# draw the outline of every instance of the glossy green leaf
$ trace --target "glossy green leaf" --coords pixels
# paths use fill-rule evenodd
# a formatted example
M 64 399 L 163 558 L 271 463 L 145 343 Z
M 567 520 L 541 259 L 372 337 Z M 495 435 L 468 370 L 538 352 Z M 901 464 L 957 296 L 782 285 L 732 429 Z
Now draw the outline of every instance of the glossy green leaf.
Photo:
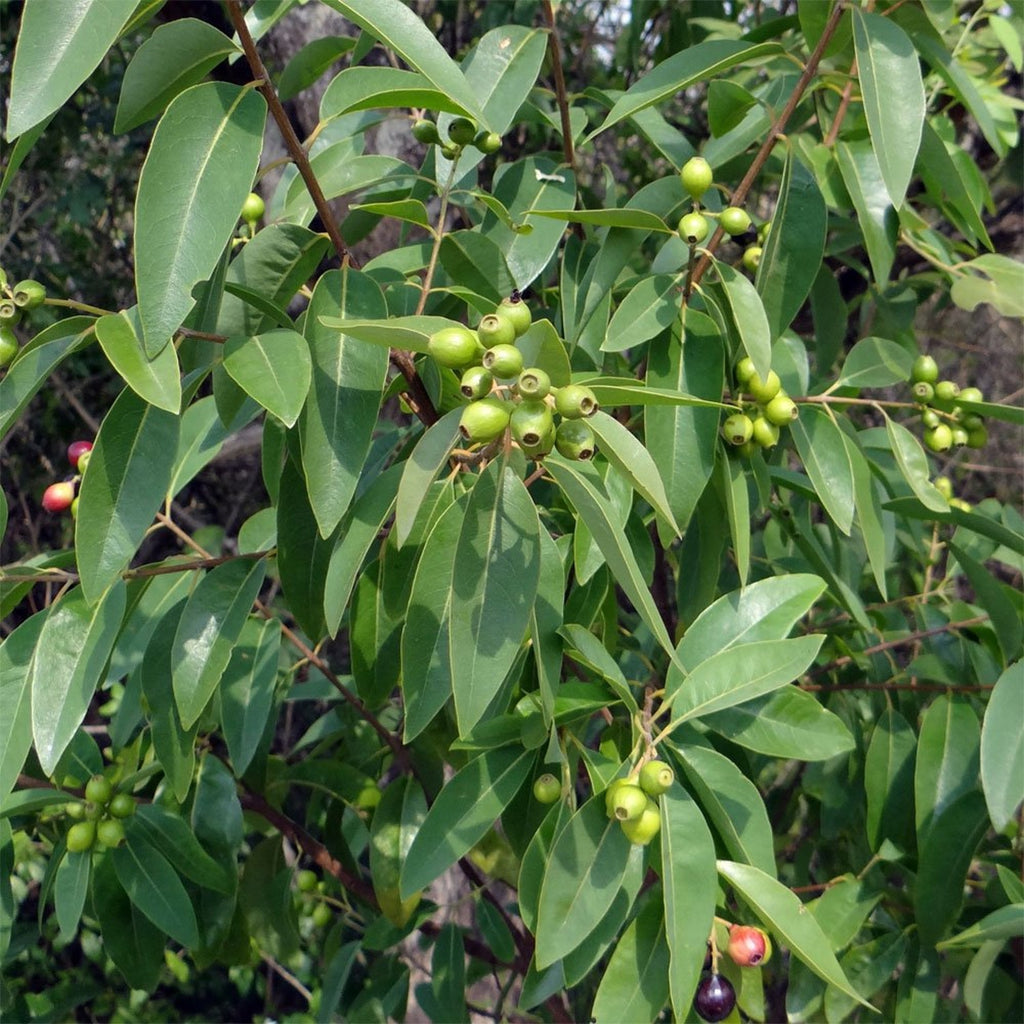
M 58 865 L 53 888 L 56 917 L 62 939 L 69 941 L 75 937 L 84 907 L 89 888 L 91 861 L 90 851 L 67 853 Z
M 118 879 L 132 902 L 150 921 L 176 941 L 187 947 L 199 945 L 199 935 L 196 917 L 191 901 L 178 875 L 161 852 L 138 834 L 132 834 L 125 844 L 110 852 Z
M 75 588 L 53 605 L 40 632 L 35 654 L 30 665 L 28 686 L 31 692 L 32 733 L 35 750 L 44 774 L 51 775 L 84 718 L 95 690 L 101 680 L 123 618 L 126 599 L 124 583 L 118 579 L 92 606 L 88 603 L 82 588 Z
M 684 771 L 687 785 L 696 797 L 709 821 L 731 855 L 757 866 L 763 871 L 775 875 L 773 831 L 763 802 L 756 788 L 730 759 L 708 747 L 691 744 L 674 746 Z
M 602 227 L 616 227 L 648 230 L 659 230 L 664 232 L 669 230 L 664 221 L 656 215 L 640 209 L 614 208 L 599 210 L 578 210 L 568 209 L 532 210 L 528 212 L 534 215 L 574 223 L 589 224 Z M 622 349 L 609 349 L 616 352 Z
M 451 279 L 496 303 L 513 291 L 514 283 L 501 248 L 486 235 L 476 231 L 455 231 L 444 234 L 439 253 L 442 266 Z
M 234 891 L 235 879 L 227 876 L 219 864 L 204 850 L 186 821 L 182 818 L 156 803 L 140 803 L 135 815 L 127 822 L 126 833 L 139 838 L 161 852 L 175 870 L 199 885 L 219 892 L 230 893 Z
M 238 795 L 236 780 L 221 760 L 207 752 L 201 759 L 192 806 L 190 820 L 195 835 L 212 854 L 223 859 L 232 858 L 244 840 L 243 814 Z
M 232 40 L 210 24 L 193 18 L 182 18 L 156 27 L 152 35 L 141 44 L 125 70 L 114 125 L 114 133 L 126 132 L 160 115 L 172 99 L 188 88 L 201 82 L 211 70 L 229 56 L 241 52 Z
M 136 0 L 86 0 L 69 7 L 65 0 L 43 0 L 24 7 L 18 33 L 10 84 L 10 103 L 7 116 L 6 139 L 11 142 L 60 108 L 93 72 L 116 40 L 137 6 Z
M 240 559 L 217 566 L 200 581 L 188 599 L 177 628 L 172 654 L 172 676 L 174 694 L 183 727 L 187 730 L 196 722 L 219 684 L 264 579 L 266 566 L 263 559 Z
M 147 403 L 175 414 L 179 412 L 181 405 L 181 392 L 180 373 L 176 351 L 173 345 L 164 346 L 154 357 L 148 356 L 136 331 L 135 308 L 115 315 L 102 316 L 96 323 L 96 336 L 107 358 L 118 373 L 135 393 Z
M 401 871 L 400 897 L 405 899 L 426 887 L 482 838 L 511 800 L 529 774 L 535 757 L 534 752 L 503 747 L 483 753 L 465 766 L 442 788 L 411 845 Z
M 527 332 L 516 340 L 516 346 L 523 354 L 524 366 L 543 369 L 549 375 L 553 387 L 561 387 L 571 382 L 571 371 L 569 358 L 564 343 L 555 330 L 550 320 L 542 318 L 534 320 Z
M 871 144 L 865 140 L 853 142 L 838 142 L 836 148 L 836 158 L 843 181 L 856 213 L 858 225 L 861 229 L 875 281 L 882 287 L 888 280 L 895 256 L 895 244 L 898 228 L 896 212 L 891 202 L 875 151 Z
M 843 534 L 850 534 L 855 507 L 853 470 L 842 432 L 825 410 L 804 407 L 799 418 L 792 423 L 791 432 L 805 470 L 825 511 Z
M 228 373 L 245 392 L 289 427 L 294 425 L 305 402 L 311 379 L 311 360 L 308 345 L 303 337 L 294 331 L 282 329 L 269 331 L 261 335 L 246 337 L 236 336 L 228 338 L 224 346 L 224 366 Z
M 417 225 L 424 228 L 432 229 L 429 215 L 425 206 L 421 201 L 417 200 L 406 199 L 389 202 L 366 202 L 354 204 L 349 208 L 353 211 L 360 211 L 385 217 L 389 217 Z
M 563 644 L 559 633 L 564 621 L 565 574 L 558 548 L 548 532 L 542 528 L 540 532 L 541 561 L 537 595 L 530 619 L 530 639 L 537 676 L 540 701 L 545 727 L 550 725 L 555 709 L 556 694 L 561 676 L 563 653 Z
M 954 279 L 951 290 L 952 300 L 962 309 L 973 311 L 981 302 L 990 304 L 1003 316 L 1024 318 L 1024 301 L 1020 298 L 1024 287 L 1024 271 L 1019 261 L 1000 254 L 982 254 L 961 267 L 964 273 Z
M 336 1019 L 335 1014 L 352 967 L 356 963 L 361 947 L 360 941 L 351 941 L 341 946 L 328 962 L 323 972 L 322 993 L 316 1018 L 318 1024 L 329 1024 Z
M 702 42 L 673 55 L 639 78 L 614 105 L 601 125 L 590 133 L 588 140 L 616 123 L 697 83 L 705 81 L 733 67 L 774 55 L 778 52 L 777 44 L 768 43 L 751 45 L 745 42 L 719 39 Z
M 929 462 L 917 438 L 904 426 L 886 416 L 886 429 L 892 451 L 904 478 L 920 501 L 928 508 L 936 512 L 944 512 L 948 510 L 948 502 L 931 482 L 931 475 Z
M 237 223 L 242 205 L 252 186 L 262 148 L 266 103 L 256 91 L 221 82 L 199 84 L 178 95 L 169 105 L 157 127 L 140 177 L 135 210 L 134 242 L 136 289 L 145 350 L 152 356 L 157 353 L 183 321 L 193 305 L 192 288 L 212 274 Z
M 179 418 L 180 430 L 170 480 L 165 489 L 168 500 L 178 493 L 199 471 L 216 457 L 229 433 L 227 426 L 221 421 L 214 396 L 210 395 L 191 403 Z
M 146 534 L 167 490 L 178 444 L 180 421 L 175 415 L 145 403 L 127 388 L 116 400 L 103 420 L 92 451 L 88 473 L 83 475 L 79 493 L 79 505 L 75 528 L 76 557 L 83 590 L 90 601 L 95 601 L 127 567 Z
M 321 275 L 306 314 L 305 333 L 313 358 L 313 376 L 306 404 L 299 422 L 303 468 L 312 509 L 322 537 L 327 537 L 337 526 L 351 502 L 369 450 L 380 407 L 382 390 L 388 364 L 388 352 L 376 346 L 366 345 L 335 329 L 323 325 L 318 316 L 328 310 L 357 318 L 386 317 L 386 306 L 378 284 L 366 275 L 350 268 Z
M 914 357 L 906 348 L 894 342 L 878 337 L 866 337 L 857 342 L 846 356 L 836 383 L 851 387 L 883 387 L 906 381 L 909 377 Z
M 870 1006 L 853 988 L 829 947 L 828 939 L 815 919 L 792 892 L 773 878 L 751 865 L 719 860 L 717 864 L 719 873 L 755 912 L 764 924 L 788 946 L 792 954 L 796 956 L 818 976 L 865 1006 Z
M 854 749 L 855 741 L 848 728 L 839 717 L 828 711 L 810 694 L 793 687 L 786 688 L 707 716 L 704 723 L 720 735 L 744 747 L 769 756 L 808 761 L 823 761 Z
M 644 277 L 630 289 L 617 308 L 609 324 L 605 339 L 601 346 L 602 351 L 618 352 L 638 346 L 659 334 L 679 317 L 679 277 L 669 274 L 659 274 L 649 277 Z M 636 215 L 642 211 L 631 211 Z
M 747 355 L 752 359 L 759 374 L 766 378 L 771 362 L 772 329 L 761 296 L 747 277 L 729 265 L 715 261 L 714 265 L 722 285 L 715 293 L 715 299 L 722 299 L 720 308 L 728 323 L 730 330 L 734 331 Z
M 502 135 L 508 130 L 536 83 L 548 45 L 546 32 L 519 25 L 507 24 L 487 32 L 479 41 L 462 64 L 466 80 L 477 100 L 481 105 L 490 130 Z
M 536 963 L 539 968 L 547 967 L 581 944 L 599 923 L 612 899 L 620 887 L 629 862 L 631 845 L 617 821 L 607 816 L 603 794 L 597 794 L 576 812 L 554 841 L 541 887 L 536 934 Z
M 1018 713 L 1021 694 L 1024 690 L 1024 662 L 1018 661 L 1008 667 L 999 678 L 990 695 L 982 726 L 981 741 L 981 780 L 992 824 L 998 830 L 1003 830 L 1016 813 L 1024 798 L 1024 726 Z
M 327 36 L 312 39 L 290 58 L 281 74 L 277 85 L 278 95 L 282 102 L 293 98 L 313 84 L 334 64 L 356 45 L 356 40 L 346 36 Z
M 573 623 L 568 623 L 559 632 L 569 646 L 567 655 L 603 678 L 618 697 L 633 713 L 638 709 L 636 699 L 619 665 L 601 642 L 590 630 Z
M 1001 941 L 1019 936 L 1024 930 L 1024 904 L 1018 903 L 1002 907 L 988 914 L 965 930 L 938 944 L 938 949 L 948 949 L 958 947 L 975 947 L 990 941 Z
M 344 332 L 345 338 L 354 338 L 362 342 L 369 342 L 387 348 L 393 347 L 426 354 L 430 336 L 437 331 L 449 327 L 455 326 L 457 322 L 436 316 L 417 316 L 395 317 L 384 320 L 362 320 L 355 316 L 350 318 L 325 315 L 320 315 L 318 319 L 323 327 L 336 331 Z
M 275 958 L 288 959 L 298 953 L 300 942 L 291 884 L 294 870 L 284 861 L 281 837 L 275 833 L 257 844 L 247 858 L 239 886 L 238 903 L 244 913 L 253 940 Z
M 911 849 L 914 832 L 913 795 L 914 769 L 917 741 L 912 728 L 899 713 L 890 708 L 882 714 L 870 740 L 865 762 L 865 790 L 867 802 L 866 830 L 871 849 L 878 852 L 884 840 L 890 840 L 903 850 Z
M 684 1017 L 691 1003 L 700 975 L 708 935 L 711 930 L 717 891 L 714 842 L 704 817 L 692 799 L 680 785 L 675 784 L 659 800 L 662 822 L 660 837 L 665 933 L 670 956 L 670 966 L 667 971 L 672 1005 L 678 1018 Z
M 449 454 L 459 436 L 458 423 L 463 409 L 457 408 L 446 413 L 423 434 L 409 458 L 404 462 L 395 505 L 395 535 L 399 548 L 408 539 L 418 512 L 430 486 L 447 462 Z
M 378 560 L 372 563 L 359 578 L 352 595 L 349 613 L 349 644 L 351 651 L 351 671 L 360 697 L 371 709 L 382 705 L 400 681 L 400 667 L 401 617 L 404 609 L 393 614 L 386 601 L 384 563 Z
M 483 716 L 513 662 L 527 632 L 538 585 L 540 570 L 539 518 L 531 496 L 513 470 L 496 460 L 480 475 L 473 487 L 455 550 L 448 632 L 454 701 L 460 734 L 467 734 Z
M 407 777 L 399 777 L 387 787 L 374 811 L 370 836 L 370 870 L 374 890 L 383 913 L 396 926 L 403 927 L 419 903 L 419 891 L 404 901 L 399 898 L 399 882 L 402 866 L 407 858 L 414 839 L 427 814 L 427 805 L 422 789 L 416 781 Z
M 326 199 L 330 200 L 375 186 L 388 178 L 396 184 L 411 183 L 415 175 L 410 165 L 393 157 L 374 155 L 351 155 L 351 147 L 346 141 L 317 153 L 310 162 Z M 281 216 L 292 222 L 304 225 L 309 223 L 315 215 L 315 205 L 301 176 L 294 176 L 288 187 Z
M 250 617 L 244 623 L 220 683 L 221 723 L 234 770 L 240 775 L 247 769 L 267 728 L 268 720 L 273 705 L 281 643 L 281 623 L 275 619 L 258 620 Z
M 867 997 L 874 995 L 902 967 L 906 968 L 908 940 L 905 934 L 898 932 L 888 932 L 850 949 L 841 958 L 841 965 L 855 990 Z M 839 990 L 833 986 L 829 986 L 824 995 L 824 1007 L 827 1022 L 838 1022 L 844 1020 L 854 1011 L 856 1004 L 852 996 Z
M 840 879 L 835 879 L 820 897 L 807 905 L 829 938 L 833 951 L 838 951 L 846 947 L 856 938 L 868 916 L 883 895 L 872 882 L 848 874 Z
M 723 508 L 732 544 L 731 557 L 735 564 L 738 578 L 742 587 L 747 584 L 750 569 L 751 529 L 750 492 L 745 464 L 739 458 L 727 456 L 719 458 L 714 471 L 715 484 Z
M 13 630 L 0 645 L 0 804 L 6 799 L 13 789 L 32 745 L 31 695 L 31 661 L 49 611 L 43 610 L 30 617 Z

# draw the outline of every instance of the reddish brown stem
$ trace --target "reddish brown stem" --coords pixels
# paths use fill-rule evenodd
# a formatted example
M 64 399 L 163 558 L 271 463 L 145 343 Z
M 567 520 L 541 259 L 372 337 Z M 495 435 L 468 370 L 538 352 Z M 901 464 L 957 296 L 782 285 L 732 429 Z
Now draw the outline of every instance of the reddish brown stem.
M 551 0 L 542 0 L 542 7 L 549 31 L 548 42 L 551 57 L 557 104 L 559 109 L 565 161 L 575 174 L 575 156 L 571 123 L 567 94 L 562 65 L 562 57 L 560 41 L 557 33 L 555 12 Z

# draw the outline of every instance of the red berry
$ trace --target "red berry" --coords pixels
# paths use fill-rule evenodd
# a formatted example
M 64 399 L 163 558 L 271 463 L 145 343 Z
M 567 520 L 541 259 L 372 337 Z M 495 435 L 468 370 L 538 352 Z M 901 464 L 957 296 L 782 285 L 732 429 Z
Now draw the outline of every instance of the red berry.
M 735 990 L 727 978 L 717 974 L 711 974 L 704 977 L 698 986 L 694 1000 L 694 1009 L 703 1020 L 710 1022 L 718 1022 L 724 1020 L 733 1010 L 736 1000 Z
M 73 469 L 78 469 L 78 462 L 81 455 L 92 450 L 94 444 L 89 441 L 81 440 L 72 442 L 67 449 L 67 457 L 70 464 Z
M 742 967 L 758 966 L 768 960 L 768 946 L 765 933 L 755 927 L 735 924 L 730 928 L 728 952 L 730 956 L 736 964 Z
M 69 481 L 63 481 L 50 485 L 45 491 L 42 498 L 42 505 L 47 511 L 56 513 L 65 511 L 69 509 L 75 497 L 75 491 L 74 484 Z

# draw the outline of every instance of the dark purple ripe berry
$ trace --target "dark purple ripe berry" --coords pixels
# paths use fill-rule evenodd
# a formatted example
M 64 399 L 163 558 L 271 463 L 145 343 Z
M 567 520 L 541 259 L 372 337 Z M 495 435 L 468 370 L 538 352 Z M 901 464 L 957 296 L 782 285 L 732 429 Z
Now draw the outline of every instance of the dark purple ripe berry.
M 736 1000 L 735 990 L 730 982 L 725 977 L 715 974 L 709 974 L 702 979 L 698 986 L 694 1001 L 694 1009 L 703 1020 L 710 1022 L 723 1021 L 733 1010 Z

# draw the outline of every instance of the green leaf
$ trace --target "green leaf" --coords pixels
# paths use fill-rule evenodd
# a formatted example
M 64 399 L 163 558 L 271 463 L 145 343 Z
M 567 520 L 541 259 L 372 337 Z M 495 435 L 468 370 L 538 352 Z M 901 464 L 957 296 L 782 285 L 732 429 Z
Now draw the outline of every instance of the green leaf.
M 485 118 L 491 130 L 503 135 L 512 124 L 535 85 L 548 45 L 547 34 L 540 30 L 513 24 L 507 24 L 487 32 L 470 52 L 462 66 L 467 83 L 482 106 Z
M 539 580 L 540 568 L 539 518 L 531 496 L 513 470 L 497 459 L 480 475 L 473 487 L 455 550 L 448 634 L 454 699 L 460 735 L 466 735 L 484 715 L 516 657 L 528 629 Z
M 388 202 L 366 202 L 351 205 L 350 210 L 355 211 L 363 211 L 367 213 L 388 217 L 414 224 L 428 229 L 432 229 L 429 215 L 425 206 L 420 200 L 405 199 Z
M 145 402 L 175 414 L 179 412 L 181 405 L 181 384 L 177 354 L 173 345 L 167 345 L 154 357 L 148 356 L 136 332 L 135 309 L 114 315 L 102 316 L 96 323 L 96 336 L 108 360 L 122 378 Z
M 463 112 L 477 121 L 481 127 L 490 127 L 478 105 L 475 91 L 471 88 L 462 71 L 448 55 L 436 36 L 415 13 L 398 0 L 327 0 L 328 5 L 378 39 L 433 85 L 447 104 L 459 104 L 458 113 Z M 433 103 L 426 103 L 432 109 L 449 109 Z M 389 101 L 388 106 L 411 104 Z
M 241 52 L 232 40 L 208 23 L 192 18 L 183 18 L 156 27 L 152 35 L 141 44 L 125 70 L 113 128 L 115 133 L 126 132 L 160 115 L 170 102 L 184 90 L 203 81 L 208 73 L 227 57 Z
M 693 718 L 699 718 L 761 696 L 788 684 L 805 671 L 814 660 L 824 639 L 824 635 L 811 635 L 790 639 L 761 641 L 734 645 L 698 664 L 683 681 L 674 687 L 666 683 L 666 703 L 671 703 L 673 721 L 678 723 Z
M 514 283 L 501 249 L 492 239 L 478 231 L 455 231 L 445 234 L 442 240 L 439 254 L 443 268 L 454 281 L 497 303 L 513 291 Z
M 361 942 L 351 941 L 341 946 L 331 958 L 323 972 L 321 994 L 316 1017 L 317 1024 L 331 1024 L 336 1018 L 336 1011 L 351 970 L 361 949 Z
M 178 416 L 145 403 L 127 388 L 116 400 L 103 420 L 92 451 L 88 474 L 84 474 L 80 485 L 78 514 L 75 523 L 75 546 L 82 587 L 89 601 L 95 601 L 127 567 L 146 534 L 167 492 L 178 444 L 180 423 Z
M 349 268 L 321 275 L 306 314 L 305 333 L 313 358 L 313 379 L 299 424 L 303 470 L 313 512 L 321 536 L 326 538 L 337 527 L 352 499 L 368 453 L 377 422 L 389 353 L 377 347 L 365 345 L 335 328 L 324 325 L 318 316 L 329 309 L 354 318 L 386 317 L 386 304 L 377 282 L 361 272 Z
M 363 342 L 370 342 L 385 348 L 396 348 L 426 354 L 430 336 L 439 330 L 458 325 L 456 321 L 436 316 L 416 316 L 394 317 L 388 319 L 363 320 L 356 317 L 349 318 L 321 315 L 318 319 L 322 326 Z
M 41 630 L 48 615 L 48 610 L 42 610 L 23 622 L 8 635 L 0 646 L 0 804 L 10 794 L 24 765 L 32 743 L 31 694 L 31 664 Z
M 159 851 L 177 871 L 199 885 L 215 891 L 229 894 L 235 891 L 235 879 L 233 875 L 227 876 L 221 866 L 204 850 L 186 821 L 182 818 L 156 803 L 140 803 L 135 815 L 127 822 L 126 835 L 148 844 Z
M 442 788 L 411 845 L 401 871 L 400 897 L 406 899 L 424 888 L 470 850 L 491 827 L 529 775 L 535 756 L 533 751 L 502 747 L 484 753 L 467 764 Z
M 600 981 L 590 1018 L 598 1023 L 620 1024 L 624 1021 L 654 1020 L 658 1018 L 669 995 L 670 979 L 670 956 L 659 894 L 656 889 L 622 935 Z
M 370 870 L 374 890 L 383 913 L 396 927 L 404 927 L 421 899 L 417 892 L 404 901 L 399 898 L 399 878 L 413 841 L 427 814 L 427 805 L 422 789 L 416 781 L 408 777 L 399 777 L 387 787 L 374 811 L 370 835 Z
M 397 185 L 406 179 L 410 185 L 415 175 L 410 165 L 392 157 L 374 155 L 366 156 L 351 156 L 351 144 L 344 142 L 317 153 L 311 161 L 312 170 L 320 184 L 326 200 L 333 199 L 380 184 L 387 179 Z M 315 205 L 301 176 L 297 175 L 289 183 L 281 216 L 298 224 L 307 224 L 315 215 Z
M 551 209 L 525 211 L 529 214 L 572 223 L 588 224 L 605 227 L 616 227 L 667 232 L 671 231 L 662 219 L 656 215 L 641 209 L 614 208 L 598 210 Z M 616 352 L 622 349 L 609 349 Z
M 773 833 L 764 804 L 756 788 L 730 759 L 707 746 L 677 743 L 673 747 L 683 768 L 688 785 L 699 801 L 705 814 L 732 856 L 758 866 L 764 871 L 775 874 Z
M 188 599 L 177 628 L 172 653 L 172 675 L 174 695 L 183 727 L 188 730 L 199 718 L 219 684 L 264 579 L 266 568 L 264 559 L 240 559 L 219 565 L 202 578 Z
M 1002 907 L 988 914 L 968 928 L 947 940 L 937 944 L 939 949 L 947 949 L 959 947 L 976 947 L 990 941 L 1002 941 L 1019 936 L 1024 930 L 1024 904 L 1017 903 L 1012 905 Z
M 672 1006 L 678 1019 L 685 1019 L 699 979 L 708 937 L 712 927 L 717 889 L 714 842 L 705 820 L 696 804 L 680 785 L 674 784 L 660 799 L 662 826 L 660 833 L 661 855 L 661 875 L 664 892 L 665 931 L 670 957 L 668 975 Z
M 411 455 L 404 463 L 397 494 L 394 529 L 398 547 L 402 546 L 409 537 L 418 513 L 431 485 L 447 461 L 450 452 L 459 436 L 458 424 L 463 408 L 456 408 L 451 410 L 430 426 L 417 443 Z
M 717 863 L 719 873 L 754 911 L 765 925 L 787 945 L 792 953 L 821 978 L 865 1006 L 871 1007 L 853 988 L 831 950 L 827 937 L 814 917 L 791 891 L 773 878 L 755 867 L 720 859 Z
M 872 735 L 865 760 L 866 828 L 871 850 L 878 852 L 884 840 L 889 840 L 902 850 L 912 849 L 914 831 L 913 808 L 914 763 L 917 743 L 913 729 L 898 712 L 889 707 L 883 713 Z
M 139 834 L 132 833 L 124 844 L 110 852 L 117 877 L 132 902 L 150 921 L 176 941 L 188 948 L 199 944 L 199 931 L 194 909 L 188 895 L 177 873 L 162 854 Z
M 1020 697 L 1024 687 L 1024 662 L 1018 661 L 1008 667 L 997 681 L 990 695 L 982 726 L 981 741 L 981 779 L 990 818 L 994 827 L 1001 832 L 1015 815 L 1024 798 L 1024 727 L 1018 714 Z
M 1024 317 L 1024 300 L 1020 299 L 1024 291 L 1024 265 L 1010 257 L 998 254 L 984 254 L 960 266 L 965 273 L 955 278 L 951 290 L 951 296 L 955 304 L 968 311 L 973 311 L 980 303 L 990 303 L 1001 315 L 1018 318 Z
M 165 488 L 167 501 L 179 492 L 199 471 L 216 457 L 229 433 L 228 427 L 221 421 L 217 408 L 215 396 L 211 395 L 191 403 L 179 418 L 180 430 L 170 481 Z
M 431 1020 L 460 1020 L 466 1012 L 465 950 L 461 931 L 453 921 L 442 926 L 434 944 L 431 966 L 431 983 L 430 992 L 433 997 L 431 1009 Z
M 260 947 L 279 960 L 288 960 L 299 951 L 300 941 L 297 926 L 297 915 L 293 900 L 292 879 L 294 871 L 284 860 L 281 836 L 274 834 L 259 843 L 248 856 L 239 886 L 238 903 L 244 913 L 252 938 Z
M 636 699 L 620 667 L 604 645 L 590 630 L 573 623 L 568 623 L 558 631 L 570 647 L 565 652 L 570 657 L 599 675 L 607 682 L 612 690 L 632 713 L 638 710 Z M 565 692 L 561 687 L 556 699 Z M 572 684 L 566 683 L 563 687 Z
M 735 333 L 747 355 L 752 359 L 759 374 L 766 378 L 771 362 L 772 332 L 760 294 L 747 277 L 729 265 L 715 261 L 714 265 L 721 282 L 721 289 L 715 294 L 722 299 L 722 311 L 731 330 Z
M 597 927 L 621 885 L 629 863 L 631 846 L 617 821 L 607 816 L 603 794 L 597 794 L 575 813 L 554 841 L 545 872 L 539 901 L 535 956 L 537 967 L 543 969 L 576 948 Z
M 25 790 L 18 790 L 8 796 L 0 807 L 0 820 L 27 814 L 31 814 L 55 804 L 62 804 L 67 802 L 67 794 L 61 790 L 33 788 Z
M 135 210 L 134 244 L 136 289 L 145 350 L 155 355 L 179 327 L 193 305 L 192 288 L 213 273 L 239 219 L 239 211 L 252 186 L 262 147 L 267 105 L 257 91 L 219 82 L 196 85 L 177 96 L 169 105 L 155 131 L 140 177 Z
M 930 466 L 922 448 L 916 437 L 905 427 L 886 416 L 886 429 L 892 451 L 902 475 L 917 497 L 927 508 L 940 513 L 948 510 L 948 502 L 930 481 Z
M 11 142 L 59 109 L 89 77 L 118 37 L 137 6 L 137 0 L 92 0 L 69 7 L 64 0 L 39 0 L 23 8 L 11 75 L 9 108 L 7 117 L 6 138 Z
M 738 458 L 726 456 L 719 458 L 714 471 L 716 488 L 719 495 L 732 541 L 732 557 L 741 586 L 745 586 L 749 577 L 751 541 L 751 529 L 750 492 L 745 464 Z
M 309 346 L 301 335 L 291 330 L 272 330 L 261 335 L 245 337 L 236 336 L 228 338 L 224 346 L 224 366 L 230 376 L 254 399 L 289 427 L 294 425 L 305 402 L 311 379 L 311 360 Z
M 826 411 L 804 406 L 799 418 L 793 422 L 791 429 L 796 448 L 817 495 L 826 512 L 839 529 L 846 535 L 850 534 L 855 507 L 853 470 L 842 432 Z
M 524 366 L 542 369 L 548 374 L 554 387 L 560 387 L 570 383 L 572 377 L 569 358 L 564 344 L 550 321 L 542 318 L 534 321 L 526 333 L 516 340 L 516 346 L 523 354 Z
M 37 647 L 29 669 L 31 697 L 32 734 L 36 753 L 43 772 L 50 775 L 84 719 L 97 685 L 101 680 L 123 618 L 126 600 L 124 583 L 118 579 L 97 602 L 89 605 L 82 588 L 75 588 L 52 605 L 40 632 Z
M 54 892 L 55 912 L 62 940 L 69 941 L 75 937 L 84 907 L 89 888 L 91 861 L 91 852 L 68 852 L 58 866 L 54 882 Z
M 856 990 L 868 996 L 872 996 L 887 983 L 900 968 L 907 969 L 907 936 L 900 932 L 888 932 L 849 950 L 842 956 L 841 965 Z M 852 997 L 831 986 L 825 991 L 824 1004 L 826 1019 L 830 1022 L 844 1020 L 855 1010 L 855 1003 Z
M 245 772 L 257 750 L 266 730 L 273 703 L 281 644 L 281 624 L 277 619 L 259 620 L 249 618 L 245 622 L 220 684 L 220 702 L 222 727 L 234 770 L 240 775 Z
M 779 691 L 713 714 L 706 718 L 705 724 L 720 735 L 744 747 L 769 756 L 808 761 L 826 760 L 852 750 L 856 744 L 848 728 L 839 717 L 823 708 L 812 695 L 793 687 L 787 687 Z
M 865 140 L 854 142 L 838 142 L 836 148 L 836 158 L 844 184 L 855 209 L 858 225 L 861 229 L 875 281 L 881 286 L 887 282 L 893 265 L 898 227 L 896 212 L 890 200 L 875 151 L 870 143 Z
M 756 275 L 756 289 L 763 302 L 771 338 L 778 338 L 794 319 L 810 293 L 821 264 L 825 244 L 827 212 L 825 202 L 813 177 L 790 148 L 779 188 L 779 195 Z
M 884 387 L 905 381 L 909 378 L 914 357 L 905 347 L 883 338 L 875 337 L 866 337 L 857 342 L 845 357 L 836 385 L 848 387 Z
M 630 289 L 619 305 L 609 324 L 606 336 L 601 346 L 602 351 L 619 352 L 638 346 L 659 334 L 679 317 L 679 276 L 670 274 L 658 274 L 644 277 Z M 635 215 L 643 211 L 628 211 Z
M 892 19 L 854 9 L 852 13 L 857 72 L 869 132 L 890 199 L 897 209 L 902 205 L 911 179 L 920 143 L 925 111 L 925 93 L 922 81 L 918 55 L 910 38 Z
M 279 98 L 284 102 L 293 98 L 313 84 L 336 62 L 356 45 L 356 40 L 346 36 L 327 36 L 314 39 L 305 45 L 290 58 L 279 78 L 277 88 Z
M 651 71 L 641 77 L 614 105 L 602 124 L 590 133 L 588 140 L 622 120 L 700 82 L 706 81 L 730 68 L 777 54 L 780 50 L 777 44 L 769 43 L 753 45 L 744 42 L 729 40 L 709 40 L 690 47 L 664 60 Z

